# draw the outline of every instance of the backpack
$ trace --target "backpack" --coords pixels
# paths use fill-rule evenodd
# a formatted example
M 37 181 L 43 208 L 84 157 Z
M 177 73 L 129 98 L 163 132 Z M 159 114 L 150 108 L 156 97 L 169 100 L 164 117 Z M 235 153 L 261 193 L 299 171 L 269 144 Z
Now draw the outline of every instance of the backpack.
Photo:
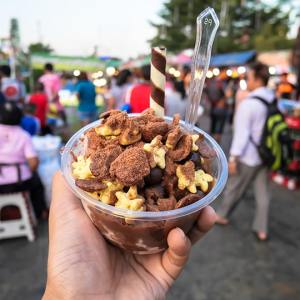
M 255 144 L 251 136 L 250 138 L 251 142 L 256 146 L 259 154 L 262 160 L 263 164 L 273 171 L 277 170 L 282 169 L 286 162 L 288 158 L 288 147 L 287 143 L 288 133 L 288 128 L 286 123 L 282 114 L 277 107 L 277 99 L 275 98 L 273 102 L 270 103 L 260 97 L 256 96 L 252 99 L 257 99 L 266 106 L 267 110 L 267 115 L 262 134 L 259 144 Z

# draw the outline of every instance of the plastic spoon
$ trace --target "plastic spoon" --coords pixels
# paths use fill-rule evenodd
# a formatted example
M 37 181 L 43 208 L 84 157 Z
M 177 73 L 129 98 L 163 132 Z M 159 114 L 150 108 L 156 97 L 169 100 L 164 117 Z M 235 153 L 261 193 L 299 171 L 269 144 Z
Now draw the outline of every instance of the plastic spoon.
M 213 8 L 209 7 L 202 12 L 197 18 L 197 32 L 192 64 L 192 75 L 189 89 L 189 93 L 188 102 L 185 119 L 186 125 L 188 131 L 192 132 L 198 116 L 198 109 L 200 102 L 203 90 L 204 84 L 210 61 L 212 47 L 219 24 L 219 20 Z

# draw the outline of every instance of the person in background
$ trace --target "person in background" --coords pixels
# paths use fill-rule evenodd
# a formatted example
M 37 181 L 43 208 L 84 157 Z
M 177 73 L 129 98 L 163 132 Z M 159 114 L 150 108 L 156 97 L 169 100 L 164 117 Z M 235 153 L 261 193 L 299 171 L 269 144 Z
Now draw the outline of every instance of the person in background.
M 22 117 L 22 112 L 15 103 L 7 102 L 0 105 L 0 193 L 4 194 L 9 193 L 13 193 L 25 191 L 29 191 L 34 210 L 37 218 L 44 217 L 47 211 L 44 195 L 44 189 L 36 172 L 39 163 L 37 155 L 34 149 L 30 135 L 21 128 L 20 125 Z
M 144 111 L 145 109 L 149 108 L 150 102 L 151 85 L 150 84 L 150 65 L 146 65 L 141 68 L 143 78 L 140 83 L 136 84 L 129 92 L 129 93 L 128 97 L 132 113 L 140 113 Z
M 21 127 L 32 136 L 37 135 L 40 133 L 41 126 L 40 121 L 35 115 L 36 115 L 36 106 L 33 104 L 25 104 L 23 110 L 24 115 L 23 116 L 21 122 Z
M 96 93 L 94 84 L 89 80 L 86 72 L 81 71 L 76 85 L 76 89 L 77 95 L 79 102 L 78 110 L 79 116 L 81 123 L 82 126 L 86 125 L 91 122 L 95 120 L 96 120 L 97 116 L 96 97 Z
M 17 82 L 19 83 L 20 89 L 20 103 L 25 103 L 27 93 L 26 88 L 26 86 L 24 82 L 24 79 L 21 73 L 19 72 L 17 72 L 16 77 Z
M 276 97 L 279 99 L 296 99 L 296 87 L 288 81 L 288 73 L 283 73 L 280 78 L 280 82 L 278 84 L 276 88 Z
M 75 85 L 73 80 L 73 76 L 69 73 L 66 73 L 66 72 L 62 74 L 61 79 L 62 90 L 67 90 L 71 92 L 75 92 Z
M 204 91 L 206 95 L 211 108 L 210 115 L 211 122 L 210 127 L 210 132 L 219 144 L 220 144 L 222 135 L 224 129 L 227 116 L 227 107 L 223 81 L 219 78 L 216 77 L 209 80 Z
M 51 110 L 56 112 L 59 117 L 63 122 L 66 127 L 67 123 L 67 117 L 64 108 L 61 104 L 59 100 L 59 92 L 61 89 L 61 83 L 60 76 L 54 72 L 54 68 L 52 64 L 50 63 L 46 63 L 44 67 L 44 74 L 40 77 L 38 81 L 44 85 L 44 89 L 47 96 L 48 102 L 50 103 L 49 108 L 49 110 L 51 106 Z
M 46 63 L 44 67 L 44 74 L 40 77 L 38 81 L 44 85 L 45 92 L 47 96 L 48 101 L 51 102 L 57 102 L 58 100 L 58 92 L 59 92 L 61 88 L 61 84 L 59 75 L 54 72 L 54 68 L 52 64 L 50 63 Z
M 191 69 L 189 65 L 184 65 L 182 68 L 180 75 L 180 80 L 183 81 L 184 86 L 186 91 L 188 91 L 189 85 L 190 85 L 191 77 Z
M 267 168 L 263 165 L 256 146 L 258 145 L 262 135 L 263 129 L 267 115 L 267 106 L 255 97 L 259 97 L 270 103 L 274 101 L 275 97 L 274 92 L 267 88 L 269 77 L 269 71 L 266 65 L 259 63 L 253 63 L 249 68 L 247 74 L 247 85 L 250 93 L 246 99 L 241 102 L 236 112 L 234 123 L 233 138 L 231 147 L 228 167 L 230 176 L 224 194 L 224 198 L 217 212 L 218 216 L 217 223 L 224 225 L 229 223 L 228 217 L 232 212 L 243 195 L 252 182 L 254 182 L 254 191 L 256 203 L 256 209 L 253 224 L 253 230 L 259 240 L 266 240 L 268 236 L 268 222 L 269 200 Z
M 12 101 L 18 104 L 23 104 L 26 95 L 24 93 L 24 88 L 17 79 L 11 77 L 11 70 L 10 66 L 6 65 L 2 65 L 0 68 L 1 86 L 1 91 L 7 101 Z
M 35 106 L 35 116 L 39 119 L 41 128 L 41 133 L 43 134 L 46 130 L 46 125 L 47 127 L 46 120 L 47 113 L 48 107 L 48 102 L 46 93 L 44 91 L 44 85 L 40 82 L 35 83 L 34 92 L 30 97 L 29 100 L 29 104 L 31 104 Z
M 172 81 L 172 87 L 165 95 L 165 111 L 167 116 L 169 116 L 173 117 L 174 113 L 175 114 L 179 113 L 182 120 L 185 118 L 186 102 L 186 92 L 185 90 L 183 81 L 177 81 L 177 80 L 173 78 Z
M 112 85 L 109 93 L 109 97 L 107 105 L 107 110 L 116 109 L 120 109 L 124 106 L 125 102 L 125 100 L 128 90 L 131 88 L 132 84 L 133 77 L 131 71 L 127 69 L 123 69 L 125 70 L 121 70 L 116 79 L 116 84 Z

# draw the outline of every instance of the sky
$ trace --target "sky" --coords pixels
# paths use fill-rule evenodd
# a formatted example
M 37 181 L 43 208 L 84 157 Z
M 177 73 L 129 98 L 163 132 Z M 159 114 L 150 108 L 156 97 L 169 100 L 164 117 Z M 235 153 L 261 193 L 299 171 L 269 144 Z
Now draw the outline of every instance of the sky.
M 162 7 L 164 0 L 60 0 L 0 0 L 1 5 L 0 14 L 0 38 L 8 36 L 10 19 L 14 17 L 18 19 L 22 46 L 26 47 L 31 43 L 40 41 L 50 44 L 57 54 L 64 55 L 78 55 L 83 56 L 92 54 L 95 45 L 98 45 L 98 55 L 108 55 L 120 57 L 124 59 L 146 53 L 150 52 L 150 47 L 147 41 L 155 35 L 155 30 L 148 22 L 160 20 L 157 15 Z
M 156 34 L 155 30 L 149 23 L 149 21 L 159 21 L 158 13 L 166 0 L 0 0 L 0 38 L 8 36 L 10 19 L 14 17 L 19 20 L 20 33 L 22 46 L 26 47 L 31 43 L 41 41 L 50 45 L 54 49 L 56 54 L 65 55 L 78 55 L 82 56 L 91 55 L 94 50 L 94 46 L 98 45 L 98 55 L 104 55 L 115 56 L 125 59 L 150 52 L 150 45 L 146 42 Z M 290 36 L 295 37 L 299 22 L 291 29 Z M 300 0 L 292 0 L 295 5 L 299 6 Z M 263 0 L 271 4 L 273 0 Z

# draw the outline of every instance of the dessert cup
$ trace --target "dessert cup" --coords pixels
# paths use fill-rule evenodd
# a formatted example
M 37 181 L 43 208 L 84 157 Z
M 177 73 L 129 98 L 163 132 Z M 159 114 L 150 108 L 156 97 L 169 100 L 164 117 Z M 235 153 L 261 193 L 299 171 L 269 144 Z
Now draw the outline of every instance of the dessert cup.
M 88 130 L 101 124 L 101 119 L 84 127 L 73 135 L 66 145 L 62 153 L 61 166 L 63 174 L 75 195 L 80 199 L 85 210 L 91 220 L 102 235 L 111 243 L 125 250 L 139 254 L 152 254 L 162 251 L 167 248 L 167 236 L 170 230 L 176 227 L 181 228 L 186 234 L 191 229 L 200 213 L 201 210 L 217 198 L 223 190 L 227 180 L 228 173 L 227 160 L 221 148 L 213 138 L 197 127 L 193 128 L 195 133 L 202 134 L 207 145 L 215 150 L 216 155 L 208 161 L 206 161 L 206 165 L 209 165 L 209 173 L 215 178 L 215 183 L 209 193 L 199 200 L 190 205 L 180 208 L 172 210 L 155 212 L 143 211 L 132 211 L 118 208 L 101 202 L 95 199 L 86 192 L 76 186 L 72 173 L 72 163 L 74 159 L 73 153 L 77 156 L 84 154 L 84 146 L 82 140 L 83 134 Z M 168 117 L 164 117 L 166 122 L 171 123 L 172 119 Z M 182 120 L 179 125 L 184 126 L 184 122 Z M 129 116 L 137 116 L 137 114 L 129 114 Z

